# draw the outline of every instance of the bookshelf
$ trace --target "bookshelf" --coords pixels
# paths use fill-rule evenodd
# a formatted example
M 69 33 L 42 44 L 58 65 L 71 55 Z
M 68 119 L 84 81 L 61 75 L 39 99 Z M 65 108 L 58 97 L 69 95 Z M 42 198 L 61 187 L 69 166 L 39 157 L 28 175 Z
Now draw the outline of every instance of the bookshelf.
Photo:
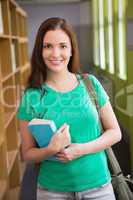
M 27 16 L 24 10 L 13 0 L 0 0 L 0 125 L 1 129 L 0 134 L 0 200 L 18 200 L 21 181 L 24 169 L 24 165 L 21 161 L 20 148 L 21 141 L 19 131 L 18 121 L 16 118 L 17 105 L 23 90 L 25 86 L 28 75 L 29 75 L 30 69 L 28 50 L 27 27 Z

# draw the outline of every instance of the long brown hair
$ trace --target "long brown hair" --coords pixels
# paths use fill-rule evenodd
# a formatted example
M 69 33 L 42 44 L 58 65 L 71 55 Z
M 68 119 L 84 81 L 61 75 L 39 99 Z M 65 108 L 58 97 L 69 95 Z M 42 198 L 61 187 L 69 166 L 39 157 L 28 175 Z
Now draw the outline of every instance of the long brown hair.
M 75 32 L 74 32 L 72 27 L 66 20 L 61 18 L 56 17 L 54 18 L 49 18 L 42 23 L 39 28 L 38 31 L 35 42 L 31 58 L 31 73 L 29 77 L 28 82 L 27 88 L 37 88 L 41 86 L 46 80 L 47 76 L 47 67 L 44 62 L 42 55 L 43 41 L 43 39 L 47 31 L 52 30 L 60 29 L 64 31 L 69 37 L 71 42 L 72 50 L 72 55 L 68 64 L 68 70 L 73 73 L 77 73 L 79 70 L 80 64 L 79 57 L 79 53 L 77 41 Z

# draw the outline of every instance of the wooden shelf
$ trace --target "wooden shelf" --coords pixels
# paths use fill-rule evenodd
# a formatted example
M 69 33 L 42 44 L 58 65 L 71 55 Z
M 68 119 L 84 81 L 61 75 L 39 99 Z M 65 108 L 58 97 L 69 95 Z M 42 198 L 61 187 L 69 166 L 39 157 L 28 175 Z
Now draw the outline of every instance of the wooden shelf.
M 19 40 L 20 43 L 24 43 L 28 42 L 28 39 L 24 37 L 21 37 Z
M 10 30 L 9 19 L 10 18 L 9 13 L 9 1 L 7 0 L 2 1 L 4 0 L 0 0 L 2 11 L 2 20 L 3 24 L 2 22 L 3 28 L 3 34 L 8 35 L 10 34 Z
M 18 138 L 17 127 L 16 120 L 16 116 L 14 116 L 10 122 L 7 128 L 6 129 L 5 134 L 5 138 L 7 146 L 7 151 L 11 151 L 15 149 L 19 149 L 17 148 L 18 146 Z M 13 137 L 13 141 L 12 139 Z
M 8 175 L 9 175 L 12 169 L 12 167 L 13 165 L 18 152 L 17 150 L 15 150 L 7 152 L 7 165 Z
M 11 37 L 11 36 L 3 34 L 0 34 L 0 39 L 10 39 Z
M 13 5 L 17 7 L 18 6 L 19 6 L 17 2 L 14 1 L 16 0 L 10 0 L 10 1 Z
M 11 188 L 11 189 L 16 187 L 19 186 L 20 186 L 20 166 L 19 151 L 16 155 L 16 156 L 13 163 L 12 167 L 10 171 L 9 177 L 8 181 L 9 179 L 9 188 Z
M 23 172 L 24 168 L 24 164 L 21 165 L 20 151 L 21 141 L 19 131 L 18 121 L 16 118 L 16 113 L 18 106 L 18 102 L 20 99 L 21 92 L 23 88 L 27 78 L 30 70 L 28 48 L 27 29 L 26 25 L 27 15 L 25 11 L 13 0 L 0 0 L 0 125 L 1 129 L 0 134 L 0 200 L 18 200 L 19 198 L 20 180 L 22 180 Z
M 17 20 L 18 34 L 20 37 L 27 37 L 27 34 L 26 21 L 27 16 L 26 15 L 24 11 L 23 13 L 21 9 L 17 9 Z
M 17 36 L 13 36 L 12 34 L 11 39 L 18 40 L 19 40 L 19 37 Z
M 10 23 L 11 35 L 16 36 L 17 36 L 17 20 L 16 16 L 17 18 L 16 13 L 16 4 L 14 4 L 11 0 L 9 3 L 9 7 L 10 19 Z
M 21 73 L 22 73 L 28 70 L 29 68 L 30 70 L 30 66 L 28 62 L 24 65 L 22 66 L 21 67 Z
M 27 44 L 26 42 L 24 43 L 20 43 L 21 55 L 21 66 L 23 66 L 27 64 L 27 58 L 29 57 L 28 53 Z
M 4 119 L 6 125 L 10 120 L 10 119 L 14 113 L 16 108 L 15 101 L 15 92 L 14 81 L 14 77 L 11 77 L 5 81 L 2 85 L 3 86 L 2 93 L 2 102 L 4 110 Z
M 19 100 L 21 96 L 22 87 L 21 86 L 21 77 L 20 68 L 19 70 L 15 72 L 14 76 L 15 86 L 15 105 L 18 106 Z
M 3 182 L 1 179 L 0 184 L 0 200 L 2 200 L 4 196 L 7 189 L 7 183 L 4 179 Z
M 8 112 L 4 113 L 4 124 L 5 130 L 7 128 L 14 116 L 15 116 L 16 112 L 15 111 L 13 112 Z
M 1 104 L 0 107 L 0 128 L 1 126 L 0 135 L 0 145 L 3 143 L 4 139 L 4 124 L 3 113 L 3 109 Z M 0 89 L 1 89 L 1 88 L 0 87 Z
M 21 84 L 22 88 L 24 88 L 27 82 L 28 77 L 30 72 L 30 68 L 29 63 L 26 63 L 25 65 L 21 67 Z
M 4 38 L 0 38 L 0 47 L 1 45 L 0 52 L 1 68 L 2 79 L 3 78 L 4 78 L 9 75 L 12 71 L 11 66 L 11 52 L 10 39 Z
M 3 144 L 4 138 L 2 137 L 0 137 L 0 146 Z
M 6 144 L 4 140 L 3 141 L 0 146 L 0 200 L 2 200 L 7 189 L 7 181 L 8 183 L 7 176 L 7 170 L 6 155 L 6 151 L 7 153 L 6 148 Z
M 20 187 L 16 187 L 10 190 L 9 191 L 9 200 L 18 200 L 19 199 Z
M 26 18 L 27 18 L 27 14 L 26 13 L 21 7 L 17 7 L 17 12 L 22 16 Z
M 24 172 L 25 172 L 26 167 L 26 163 L 25 162 L 20 159 L 22 159 L 21 156 L 21 154 L 19 158 L 21 163 L 20 170 L 20 184 L 22 181 Z
M 2 78 L 1 82 L 4 83 L 5 82 L 13 76 L 13 73 L 12 72 L 6 76 L 3 78 Z
M 3 83 L 7 81 L 9 78 L 10 80 L 10 76 L 11 77 L 15 74 L 19 72 L 21 70 L 18 68 L 13 72 L 9 74 L 9 75 L 4 78 L 1 79 L 2 84 Z

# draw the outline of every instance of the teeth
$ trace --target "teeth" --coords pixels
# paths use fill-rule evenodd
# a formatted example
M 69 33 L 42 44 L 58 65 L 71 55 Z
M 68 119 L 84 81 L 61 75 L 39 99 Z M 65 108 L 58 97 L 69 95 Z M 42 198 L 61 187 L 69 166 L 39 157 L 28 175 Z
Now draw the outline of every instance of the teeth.
M 63 61 L 57 60 L 51 60 L 50 62 L 54 64 L 59 64 Z
M 53 62 L 59 62 L 63 60 L 61 60 L 49 60 Z

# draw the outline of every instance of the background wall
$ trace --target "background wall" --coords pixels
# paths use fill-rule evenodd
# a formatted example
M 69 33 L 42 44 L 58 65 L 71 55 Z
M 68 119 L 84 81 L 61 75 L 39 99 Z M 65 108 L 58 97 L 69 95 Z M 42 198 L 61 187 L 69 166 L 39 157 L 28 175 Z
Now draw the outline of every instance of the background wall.
M 81 62 L 83 66 L 83 67 L 87 72 L 89 69 L 89 67 L 93 65 L 93 39 L 92 30 L 93 32 L 92 25 L 92 2 L 90 1 L 86 2 L 80 3 L 80 23 L 79 27 L 80 33 L 80 48 Z
M 112 34 L 113 32 L 113 42 L 114 48 L 113 46 L 114 62 L 114 73 L 110 74 L 109 68 L 108 57 L 107 57 L 109 49 L 107 44 L 111 41 L 106 36 L 107 31 L 109 28 L 109 23 L 107 23 L 107 19 L 108 13 L 107 8 L 107 4 L 104 5 L 101 11 L 104 16 L 104 23 L 100 27 L 100 23 L 96 28 L 94 25 L 95 33 L 98 28 L 98 32 L 100 32 L 101 27 L 105 30 L 102 34 L 104 39 L 101 44 L 105 43 L 105 49 L 104 47 L 105 55 L 105 62 L 106 64 L 105 69 L 102 69 L 100 64 L 95 66 L 98 74 L 104 77 L 109 77 L 107 83 L 112 82 L 112 89 L 113 107 L 120 124 L 123 136 L 121 142 L 113 147 L 117 149 L 117 153 L 120 160 L 120 164 L 122 168 L 126 174 L 133 170 L 133 111 L 133 77 L 132 79 L 133 69 L 132 65 L 133 61 L 133 45 L 132 32 L 133 28 L 132 24 L 133 20 L 133 5 L 132 0 L 127 1 L 125 0 L 121 0 L 121 8 L 120 10 L 119 0 L 115 0 L 117 1 L 112 1 L 112 5 L 113 9 L 112 15 L 113 23 L 111 24 L 113 29 Z M 95 9 L 95 13 L 94 18 L 98 23 L 99 19 L 99 16 L 96 8 L 100 8 L 97 0 L 93 1 L 93 6 Z M 98 44 L 96 48 L 95 46 L 94 52 L 98 51 L 98 59 L 102 58 L 101 50 L 99 44 L 100 38 L 98 35 Z M 120 76 L 120 69 L 122 69 L 125 68 L 125 72 L 124 73 L 125 77 Z M 93 41 L 96 41 L 95 37 Z M 111 88 L 109 87 L 109 93 Z M 121 13 L 122 11 L 122 17 Z
M 91 14 L 91 2 L 86 2 L 78 3 L 80 2 L 76 3 L 71 3 L 49 4 L 31 4 L 21 3 L 21 5 L 27 13 L 28 15 L 28 25 L 29 45 L 29 52 L 30 56 L 33 48 L 33 47 L 36 34 L 41 22 L 50 17 L 62 17 L 66 19 L 73 25 L 77 35 L 80 51 L 81 64 L 86 68 L 93 62 L 92 57 L 92 32 L 91 21 L 92 23 Z

